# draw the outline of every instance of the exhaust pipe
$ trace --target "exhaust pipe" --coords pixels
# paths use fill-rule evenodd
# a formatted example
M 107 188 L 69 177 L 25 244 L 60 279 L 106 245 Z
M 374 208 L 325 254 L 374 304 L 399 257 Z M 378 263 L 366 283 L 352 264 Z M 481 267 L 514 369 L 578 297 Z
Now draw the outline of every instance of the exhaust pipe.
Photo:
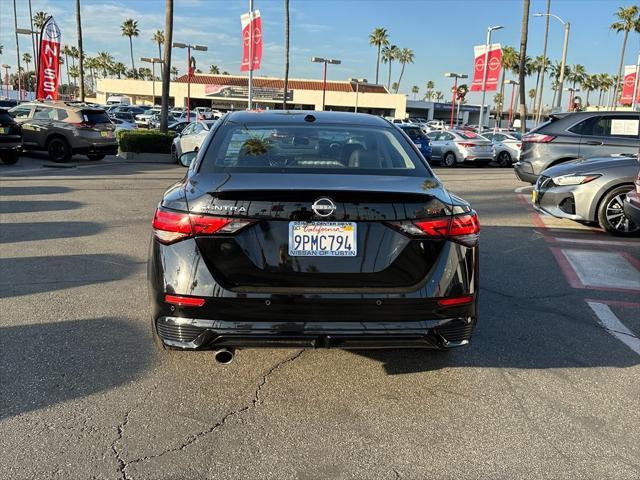
M 215 360 L 219 363 L 225 365 L 232 363 L 235 353 L 235 349 L 222 348 L 215 351 L 214 356 Z

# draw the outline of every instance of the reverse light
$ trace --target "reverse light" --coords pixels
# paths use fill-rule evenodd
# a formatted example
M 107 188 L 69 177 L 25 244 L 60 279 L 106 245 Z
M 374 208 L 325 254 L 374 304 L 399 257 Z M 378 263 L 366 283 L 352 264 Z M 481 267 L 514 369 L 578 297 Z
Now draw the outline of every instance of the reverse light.
M 164 302 L 171 304 L 181 306 L 200 307 L 204 305 L 206 299 L 199 297 L 191 297 L 178 295 L 174 295 L 166 294 L 164 298 Z
M 467 296 L 453 297 L 447 298 L 443 298 L 438 300 L 438 305 L 442 307 L 450 307 L 468 304 L 473 302 L 473 296 Z
M 585 184 L 590 182 L 600 177 L 600 174 L 594 174 L 592 175 L 566 175 L 555 177 L 553 177 L 553 180 L 556 185 L 564 186 Z
M 546 143 L 550 142 L 556 138 L 555 136 L 535 133 L 531 133 L 526 135 L 522 138 L 523 142 L 534 143 Z
M 155 237 L 162 243 L 169 244 L 191 237 L 217 234 L 226 234 L 235 233 L 254 221 L 240 219 L 229 217 L 219 217 L 193 214 L 168 210 L 163 208 L 158 208 L 155 213 L 152 225 Z

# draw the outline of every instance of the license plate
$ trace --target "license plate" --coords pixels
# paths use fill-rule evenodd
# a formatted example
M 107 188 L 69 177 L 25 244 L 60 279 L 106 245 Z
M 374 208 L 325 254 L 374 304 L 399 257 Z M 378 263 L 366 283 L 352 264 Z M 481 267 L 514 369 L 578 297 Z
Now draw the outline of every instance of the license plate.
M 481 151 L 487 151 L 492 147 L 488 146 L 478 146 L 478 150 Z
M 112 138 L 113 134 L 113 132 L 109 131 L 101 131 L 101 136 L 107 138 Z
M 357 256 L 357 224 L 352 222 L 289 222 L 289 256 Z
M 8 134 L 9 132 L 9 128 L 0 127 L 0 134 Z
M 537 201 L 538 197 L 538 192 L 535 190 L 533 190 L 532 193 L 532 202 L 534 205 Z

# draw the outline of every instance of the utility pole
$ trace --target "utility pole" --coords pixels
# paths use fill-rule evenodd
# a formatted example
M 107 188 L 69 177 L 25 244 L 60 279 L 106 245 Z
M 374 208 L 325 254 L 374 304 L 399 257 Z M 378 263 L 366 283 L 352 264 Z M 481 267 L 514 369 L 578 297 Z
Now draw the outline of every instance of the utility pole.
M 535 123 L 536 125 L 540 122 L 542 113 L 542 100 L 544 83 L 546 71 L 546 56 L 548 39 L 548 35 L 550 18 L 549 16 L 550 12 L 551 0 L 547 0 L 546 23 L 544 43 L 543 50 L 543 59 L 541 75 L 539 87 L 536 85 L 536 93 L 538 97 L 536 106 L 537 112 Z

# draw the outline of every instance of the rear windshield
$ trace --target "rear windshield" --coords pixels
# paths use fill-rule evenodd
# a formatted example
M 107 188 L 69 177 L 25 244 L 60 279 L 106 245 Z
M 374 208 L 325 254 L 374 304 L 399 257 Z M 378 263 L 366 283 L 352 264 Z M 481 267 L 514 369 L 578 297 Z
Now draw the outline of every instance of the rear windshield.
M 280 125 L 241 125 L 230 123 L 219 128 L 206 152 L 201 168 L 203 172 L 233 171 L 238 172 L 268 172 L 315 173 L 407 175 L 412 176 L 431 176 L 430 171 L 401 134 L 394 128 L 338 125 Z
M 90 124 L 105 123 L 110 123 L 109 115 L 103 110 L 82 110 L 82 114 L 85 122 Z

